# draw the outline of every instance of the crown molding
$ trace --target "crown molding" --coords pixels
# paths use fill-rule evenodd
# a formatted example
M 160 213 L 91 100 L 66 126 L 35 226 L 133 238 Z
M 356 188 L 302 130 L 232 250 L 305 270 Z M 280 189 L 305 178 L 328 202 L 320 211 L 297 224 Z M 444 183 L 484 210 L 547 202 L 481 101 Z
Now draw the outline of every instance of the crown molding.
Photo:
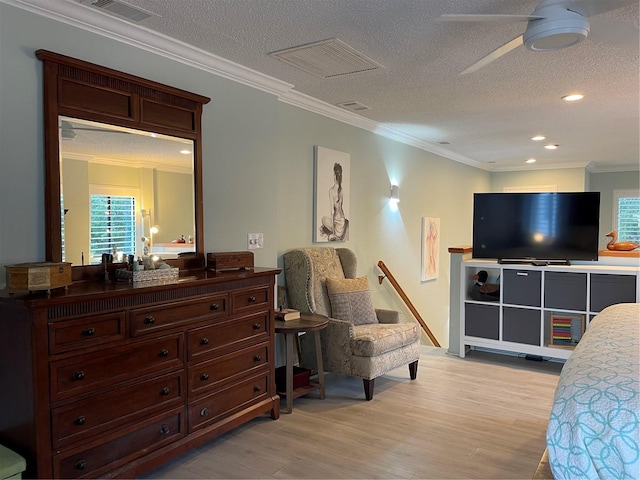
M 0 0 L 0 2 L 70 25 L 173 60 L 233 81 L 277 96 L 292 89 L 293 85 L 263 74 L 167 36 L 151 30 L 141 25 L 128 22 L 81 4 L 73 0 Z
M 640 161 L 628 164 L 620 165 L 603 166 L 599 166 L 591 162 L 586 166 L 587 171 L 591 173 L 605 173 L 628 172 L 635 172 L 640 171 Z
M 291 89 L 278 97 L 280 101 L 362 129 L 367 130 L 377 135 L 453 160 L 477 168 L 488 170 L 487 165 L 462 155 L 450 151 L 441 147 L 387 126 L 314 98 Z
M 577 168 L 584 169 L 587 167 L 587 163 L 583 162 L 566 162 L 561 164 L 529 164 L 520 166 L 518 165 L 515 166 L 513 165 L 503 167 L 495 166 L 492 170 L 492 172 L 501 172 L 520 171 L 549 170 L 570 169 Z

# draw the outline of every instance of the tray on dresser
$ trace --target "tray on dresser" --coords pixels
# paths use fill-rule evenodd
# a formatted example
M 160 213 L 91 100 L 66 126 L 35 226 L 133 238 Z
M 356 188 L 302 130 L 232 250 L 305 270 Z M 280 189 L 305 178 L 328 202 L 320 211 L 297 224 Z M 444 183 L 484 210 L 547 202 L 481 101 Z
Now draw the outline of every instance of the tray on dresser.
M 157 285 L 177 282 L 179 277 L 179 268 L 172 267 L 150 270 L 142 270 L 132 271 L 124 269 L 116 269 L 116 279 L 119 280 L 129 281 L 136 285 Z

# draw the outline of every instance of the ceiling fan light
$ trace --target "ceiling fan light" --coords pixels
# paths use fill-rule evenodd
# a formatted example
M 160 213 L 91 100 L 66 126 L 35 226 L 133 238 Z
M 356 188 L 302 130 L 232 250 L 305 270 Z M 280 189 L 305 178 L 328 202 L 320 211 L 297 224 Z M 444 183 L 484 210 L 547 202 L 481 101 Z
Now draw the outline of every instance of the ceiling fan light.
M 560 14 L 555 13 L 554 17 L 530 21 L 523 36 L 523 42 L 526 48 L 533 51 L 549 51 L 563 49 L 574 45 L 587 38 L 590 31 L 590 25 L 586 18 L 579 14 L 564 9 Z

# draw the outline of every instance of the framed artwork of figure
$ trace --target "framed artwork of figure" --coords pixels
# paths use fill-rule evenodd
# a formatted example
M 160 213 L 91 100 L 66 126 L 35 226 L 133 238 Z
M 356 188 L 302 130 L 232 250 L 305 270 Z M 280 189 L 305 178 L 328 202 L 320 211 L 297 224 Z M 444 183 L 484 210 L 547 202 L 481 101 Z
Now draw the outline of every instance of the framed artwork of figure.
M 350 218 L 349 214 L 350 182 L 350 154 L 344 153 L 319 146 L 315 146 L 315 174 L 314 193 L 315 197 L 314 212 L 314 242 L 322 242 L 345 241 L 349 239 Z

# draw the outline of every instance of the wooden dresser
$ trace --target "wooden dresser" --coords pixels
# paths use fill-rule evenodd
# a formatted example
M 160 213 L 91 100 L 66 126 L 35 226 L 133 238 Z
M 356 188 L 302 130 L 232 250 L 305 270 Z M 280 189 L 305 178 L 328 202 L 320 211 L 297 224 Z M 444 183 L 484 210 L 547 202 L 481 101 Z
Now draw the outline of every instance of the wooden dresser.
M 279 402 L 274 383 L 274 284 L 277 268 L 224 272 L 199 272 L 174 284 L 139 288 L 125 283 L 79 283 L 50 293 L 18 294 L 0 293 L 0 442 L 27 458 L 26 476 L 44 478 L 135 477 L 257 416 L 268 413 L 276 420 L 279 416 Z

